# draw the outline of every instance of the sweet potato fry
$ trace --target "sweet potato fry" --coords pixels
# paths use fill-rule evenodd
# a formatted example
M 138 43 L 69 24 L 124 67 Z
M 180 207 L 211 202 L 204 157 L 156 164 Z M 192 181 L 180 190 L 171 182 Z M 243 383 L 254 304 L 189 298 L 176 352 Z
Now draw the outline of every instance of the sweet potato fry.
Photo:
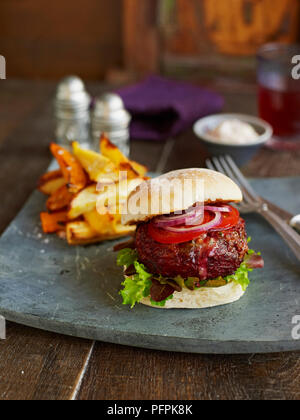
M 52 194 L 61 187 L 66 184 L 65 180 L 63 177 L 61 170 L 56 170 L 48 173 L 47 173 L 40 178 L 38 185 L 38 190 L 47 195 L 51 195 Z
M 59 165 L 67 185 L 70 192 L 75 194 L 80 192 L 86 185 L 88 181 L 87 175 L 78 160 L 69 152 L 63 148 L 52 142 L 50 149 L 53 155 L 56 159 Z
M 64 186 L 63 186 L 53 193 L 47 201 L 47 209 L 52 212 L 58 211 L 63 209 L 70 205 L 70 204 L 74 197 L 74 194 L 70 193 L 70 192 L 65 184 Z
M 55 233 L 61 238 L 66 239 L 70 245 L 87 245 L 134 234 L 135 227 L 126 227 L 121 225 L 121 214 L 130 192 L 143 182 L 147 171 L 146 167 L 136 162 L 131 161 L 103 135 L 101 142 L 101 154 L 88 150 L 82 149 L 78 143 L 73 143 L 73 153 L 52 142 L 50 149 L 61 169 L 44 174 L 39 181 L 38 189 L 45 194 L 50 196 L 47 201 L 48 212 L 42 212 L 40 216 L 43 230 L 46 233 Z
M 62 212 L 54 213 L 50 214 L 46 212 L 42 212 L 40 215 L 42 226 L 44 233 L 54 233 L 62 230 L 63 226 L 68 220 L 68 216 L 67 212 Z
M 60 169 L 58 169 L 49 172 L 41 176 L 38 184 L 39 186 L 42 185 L 47 182 L 54 179 L 60 178 L 62 177 L 62 173 Z

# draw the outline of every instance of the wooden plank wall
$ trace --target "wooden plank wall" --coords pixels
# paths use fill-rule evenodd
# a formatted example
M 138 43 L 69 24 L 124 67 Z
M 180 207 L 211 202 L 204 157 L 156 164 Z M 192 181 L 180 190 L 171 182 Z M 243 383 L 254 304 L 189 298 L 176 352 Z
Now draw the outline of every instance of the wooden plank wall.
M 168 68 L 178 69 L 183 66 L 187 67 L 207 67 L 207 62 L 211 63 L 212 68 L 228 63 L 230 73 L 241 64 L 249 63 L 252 68 L 253 58 L 259 46 L 267 42 L 295 42 L 299 36 L 299 10 L 300 0 L 169 0 L 151 1 L 151 11 L 147 1 L 131 0 L 124 0 L 124 25 L 125 55 L 124 60 L 127 70 L 131 72 L 146 73 Z
M 151 73 L 159 70 L 160 58 L 161 50 L 160 37 L 158 25 L 158 10 L 159 0 L 123 0 L 123 22 L 124 62 L 126 70 L 141 73 Z
M 41 78 L 56 79 L 68 74 L 77 74 L 87 79 L 95 79 L 102 78 L 108 69 L 122 65 L 122 0 L 65 0 L 61 1 L 31 0 L 1 0 L 0 17 L 0 54 L 5 56 L 7 61 L 7 78 Z
M 207 54 L 211 50 L 236 56 L 251 55 L 255 54 L 260 45 L 267 42 L 295 42 L 299 33 L 299 0 L 228 0 L 224 1 L 214 0 L 173 0 L 173 10 L 171 10 L 173 23 L 165 30 L 166 44 L 166 50 L 175 54 L 188 55 Z
M 67 74 L 75 73 L 86 79 L 97 79 L 102 78 L 113 69 L 121 69 L 137 75 L 159 71 L 164 67 L 165 57 L 171 57 L 174 61 L 204 60 L 213 54 L 229 54 L 234 55 L 253 54 L 259 44 L 267 41 L 296 39 L 299 31 L 299 0 L 201 0 L 69 0 L 46 2 L 46 0 L 1 0 L 0 17 L 0 54 L 7 58 L 7 78 L 57 79 Z

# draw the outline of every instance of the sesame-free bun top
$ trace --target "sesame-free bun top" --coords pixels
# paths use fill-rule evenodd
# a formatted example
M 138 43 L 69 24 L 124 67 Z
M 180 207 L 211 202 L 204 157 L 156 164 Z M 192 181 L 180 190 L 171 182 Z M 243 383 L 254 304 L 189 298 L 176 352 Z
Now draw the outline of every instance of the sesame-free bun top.
M 122 224 L 128 225 L 146 221 L 156 216 L 178 212 L 186 210 L 196 203 L 201 202 L 205 204 L 229 202 L 240 202 L 243 198 L 240 188 L 228 177 L 220 173 L 206 169 L 193 168 L 174 171 L 144 182 L 137 187 L 129 196 L 127 202 L 127 213 L 122 215 Z M 182 196 L 178 201 L 178 195 L 175 196 L 174 189 L 180 185 Z M 166 191 L 162 186 L 166 185 L 172 186 Z

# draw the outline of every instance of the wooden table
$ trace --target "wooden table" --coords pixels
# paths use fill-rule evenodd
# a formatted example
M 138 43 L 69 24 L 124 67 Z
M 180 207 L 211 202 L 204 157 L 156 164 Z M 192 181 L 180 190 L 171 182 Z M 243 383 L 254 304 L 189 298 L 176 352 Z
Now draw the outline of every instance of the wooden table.
M 9 323 L 7 329 L 7 341 L 0 341 L 0 399 L 214 399 L 300 399 L 300 353 L 236 356 L 219 356 L 179 354 L 133 348 L 68 337 Z M 55 83 L 6 80 L 0 82 L 0 190 L 1 194 L 0 221 L 0 231 L 4 230 L 20 209 L 35 187 L 38 178 L 46 169 L 50 161 L 47 145 L 53 138 L 51 103 L 55 87 Z M 184 167 L 193 167 L 203 164 L 204 154 L 191 132 L 165 143 L 147 142 L 132 142 L 132 158 L 148 164 L 151 170 L 168 170 Z M 247 175 L 264 177 L 300 175 L 300 152 L 279 153 L 264 149 L 245 169 Z M 226 110 L 250 113 L 256 113 L 256 94 L 254 85 L 220 80 L 213 86 L 226 96 Z M 94 95 L 103 90 L 103 86 L 91 83 L 88 88 Z

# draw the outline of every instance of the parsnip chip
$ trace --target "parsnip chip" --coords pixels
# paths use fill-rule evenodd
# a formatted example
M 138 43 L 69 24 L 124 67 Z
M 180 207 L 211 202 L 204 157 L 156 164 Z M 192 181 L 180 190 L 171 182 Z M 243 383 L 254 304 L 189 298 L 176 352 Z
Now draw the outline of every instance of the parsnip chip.
M 70 205 L 70 209 L 68 213 L 69 220 L 75 219 L 87 212 L 94 210 L 96 208 L 98 197 L 99 199 L 99 194 L 97 190 L 96 184 L 93 184 L 80 192 L 72 201 Z
M 132 162 L 122 154 L 120 150 L 109 141 L 106 137 L 102 137 L 101 144 L 101 150 L 103 154 L 81 148 L 77 142 L 73 142 L 73 154 L 56 144 L 52 143 L 50 148 L 59 165 L 60 169 L 48 173 L 41 177 L 38 188 L 41 192 L 50 196 L 47 202 L 47 207 L 50 213 L 41 213 L 42 226 L 45 233 L 56 233 L 62 238 L 66 238 L 70 245 L 85 245 L 118 238 L 133 234 L 136 226 L 122 226 L 121 221 L 121 215 L 125 211 L 128 195 L 143 182 L 147 171 L 146 167 L 136 162 Z
M 94 243 L 103 242 L 101 241 L 116 239 L 124 236 L 124 233 L 106 234 L 101 233 L 101 234 L 97 233 L 87 222 L 83 221 L 73 222 L 67 224 L 66 232 L 67 240 L 70 245 L 88 245 Z
M 93 211 L 85 214 L 84 217 L 85 219 L 91 227 L 93 229 L 99 234 L 107 235 L 107 237 L 111 236 L 112 238 L 116 235 L 129 235 L 135 232 L 136 226 L 123 226 L 120 220 L 120 216 L 118 215 L 113 216 L 108 213 L 104 215 L 100 215 L 96 210 Z
M 117 182 L 119 179 L 119 173 L 118 169 L 115 164 L 106 157 L 100 154 L 90 150 L 82 149 L 77 142 L 73 142 L 73 152 L 76 157 L 88 174 L 91 180 L 95 182 Z
M 127 179 L 131 179 L 146 175 L 145 174 L 145 169 L 147 173 L 147 168 L 143 167 L 142 169 L 141 165 L 133 163 L 119 150 L 117 146 L 110 142 L 108 138 L 104 135 L 102 135 L 100 141 L 100 149 L 101 153 L 109 159 L 118 167 L 120 171 L 127 172 Z M 140 171 L 144 174 L 142 175 L 138 172 Z M 135 169 L 134 164 L 136 167 Z

